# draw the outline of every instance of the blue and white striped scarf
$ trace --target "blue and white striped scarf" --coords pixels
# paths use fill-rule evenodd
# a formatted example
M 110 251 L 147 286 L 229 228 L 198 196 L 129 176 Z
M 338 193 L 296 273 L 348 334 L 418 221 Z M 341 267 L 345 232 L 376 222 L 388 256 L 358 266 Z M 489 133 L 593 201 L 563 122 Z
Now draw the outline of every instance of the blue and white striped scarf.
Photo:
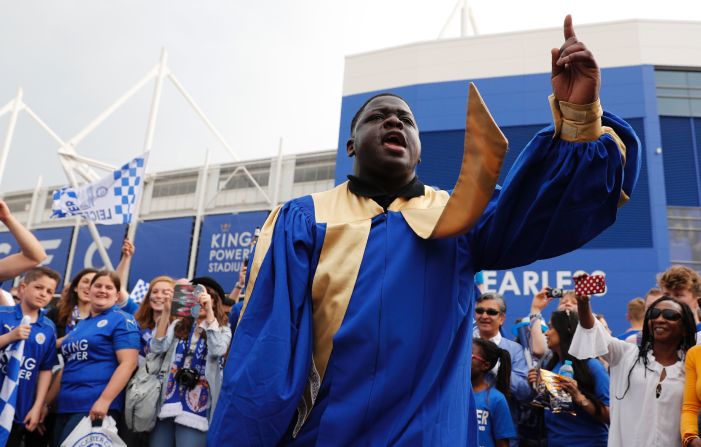
M 5 356 L 7 357 L 6 374 L 3 378 L 2 387 L 0 390 L 0 445 L 5 446 L 11 432 L 15 413 L 15 409 L 18 391 L 20 370 L 23 359 L 23 355 L 25 340 L 21 340 L 13 343 L 5 349 Z M 1 378 L 3 373 L 0 373 Z
M 210 388 L 205 376 L 205 370 L 208 352 L 206 339 L 202 334 L 197 340 L 193 350 L 190 346 L 193 340 L 192 332 L 188 340 L 173 339 L 178 342 L 173 358 L 166 360 L 171 362 L 166 383 L 166 388 L 163 404 L 159 415 L 160 419 L 175 417 L 174 422 L 192 428 L 202 431 L 208 431 L 208 415 L 211 404 Z M 196 386 L 189 390 L 178 383 L 175 377 L 177 371 L 186 366 L 196 370 L 200 373 L 200 378 Z M 188 355 L 188 351 L 192 351 L 188 366 L 185 361 Z

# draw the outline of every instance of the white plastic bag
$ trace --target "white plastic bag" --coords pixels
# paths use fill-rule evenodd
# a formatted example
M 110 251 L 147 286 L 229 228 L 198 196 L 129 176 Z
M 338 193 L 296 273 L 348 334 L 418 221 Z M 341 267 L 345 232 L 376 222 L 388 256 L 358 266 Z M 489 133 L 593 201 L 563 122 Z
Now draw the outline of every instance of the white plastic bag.
M 127 447 L 125 443 L 119 437 L 117 431 L 116 423 L 112 417 L 108 416 L 102 421 L 102 425 L 93 427 L 92 422 L 88 416 L 84 417 L 61 445 L 61 447 Z

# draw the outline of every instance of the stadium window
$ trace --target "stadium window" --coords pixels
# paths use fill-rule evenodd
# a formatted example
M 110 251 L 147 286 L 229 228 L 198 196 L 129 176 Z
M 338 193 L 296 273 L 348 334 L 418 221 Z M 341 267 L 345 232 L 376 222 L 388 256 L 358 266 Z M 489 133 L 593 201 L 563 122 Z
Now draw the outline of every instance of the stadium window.
M 673 264 L 680 264 L 688 266 L 697 270 L 701 270 L 701 208 L 693 207 L 667 207 L 668 225 L 670 248 L 670 262 Z
M 662 116 L 670 116 L 701 117 L 701 72 L 692 71 L 655 69 L 656 93 L 658 101 L 658 114 Z
M 152 195 L 153 198 L 166 197 L 191 194 L 195 193 L 197 185 L 197 178 L 187 179 L 181 179 L 183 178 L 175 180 L 171 179 L 156 180 L 153 190 Z
M 227 182 L 221 186 L 221 190 L 234 190 L 239 189 L 254 188 L 255 186 L 244 170 L 235 171 L 237 168 L 228 168 L 220 170 L 220 183 Z M 268 186 L 270 174 L 270 163 L 260 164 L 247 166 L 248 171 L 259 186 L 264 187 Z M 231 174 L 235 172 L 233 176 Z
M 9 197 L 3 198 L 10 211 L 14 213 L 28 211 L 31 203 L 32 195 L 23 195 L 21 196 L 13 197 Z
M 298 183 L 319 181 L 330 180 L 334 179 L 335 165 L 327 163 L 323 164 L 306 164 L 302 163 L 297 165 L 294 172 L 294 183 Z

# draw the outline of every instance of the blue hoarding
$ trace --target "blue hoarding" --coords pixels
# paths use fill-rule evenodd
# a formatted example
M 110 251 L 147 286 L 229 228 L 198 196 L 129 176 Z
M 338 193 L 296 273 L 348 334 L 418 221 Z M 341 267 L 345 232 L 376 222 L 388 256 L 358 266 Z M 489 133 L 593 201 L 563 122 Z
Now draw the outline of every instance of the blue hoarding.
M 87 226 L 82 226 L 80 229 L 76 246 L 72 267 L 72 276 L 82 269 L 90 267 L 100 269 L 104 267 L 97 248 L 97 244 L 93 240 Z M 121 256 L 121 246 L 126 233 L 127 225 L 96 225 L 103 245 L 107 251 L 114 268 L 116 268 Z
M 54 228 L 33 230 L 33 233 L 41 243 L 47 254 L 47 258 L 42 264 L 55 270 L 64 277 L 66 269 L 68 253 L 72 235 L 73 227 Z M 2 232 L 0 235 L 0 256 L 4 257 L 10 254 L 19 252 L 19 248 L 14 238 L 10 232 Z M 12 281 L 5 281 L 2 286 L 4 290 L 9 290 L 12 285 Z M 58 290 L 62 288 L 60 283 Z
M 237 280 L 243 260 L 248 256 L 251 240 L 256 227 L 261 227 L 268 215 L 267 211 L 241 213 L 206 216 L 203 220 L 197 257 L 196 276 L 210 276 L 217 280 L 228 292 Z
M 194 220 L 193 216 L 181 218 L 152 220 L 142 222 L 138 225 L 135 237 L 135 254 L 132 262 L 129 279 L 129 290 L 140 278 L 149 283 L 152 278 L 161 275 L 166 275 L 176 278 L 187 277 L 187 272 Z
M 544 286 L 573 289 L 572 276 L 578 271 L 584 271 L 588 273 L 601 272 L 606 273 L 608 292 L 602 296 L 597 296 L 592 299 L 592 306 L 595 313 L 603 314 L 614 334 L 622 332 L 630 326 L 625 319 L 627 301 L 637 297 L 643 297 L 650 288 L 655 286 L 657 270 L 655 250 L 650 248 L 622 249 L 583 249 L 559 257 L 537 262 L 525 267 L 503 271 L 484 271 L 485 289 L 503 294 L 507 303 L 507 320 L 504 328 L 510 328 L 514 321 L 529 314 L 531 301 L 535 293 Z M 553 301 L 544 313 L 547 319 L 558 303 Z

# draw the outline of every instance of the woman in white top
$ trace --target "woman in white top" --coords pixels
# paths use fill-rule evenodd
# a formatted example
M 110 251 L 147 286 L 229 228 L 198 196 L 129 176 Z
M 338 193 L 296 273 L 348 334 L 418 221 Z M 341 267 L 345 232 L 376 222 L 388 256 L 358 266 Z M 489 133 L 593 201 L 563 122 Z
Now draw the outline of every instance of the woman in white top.
M 570 354 L 580 359 L 594 358 L 601 355 L 610 365 L 610 422 L 608 447 L 630 446 L 643 447 L 673 447 L 682 445 L 679 429 L 684 382 L 684 357 L 687 350 L 695 345 L 695 324 L 692 312 L 688 306 L 667 296 L 660 297 L 648 309 L 645 315 L 641 345 L 639 346 L 612 337 L 595 318 L 590 306 L 590 297 L 578 296 L 578 313 L 580 322 L 569 350 Z

